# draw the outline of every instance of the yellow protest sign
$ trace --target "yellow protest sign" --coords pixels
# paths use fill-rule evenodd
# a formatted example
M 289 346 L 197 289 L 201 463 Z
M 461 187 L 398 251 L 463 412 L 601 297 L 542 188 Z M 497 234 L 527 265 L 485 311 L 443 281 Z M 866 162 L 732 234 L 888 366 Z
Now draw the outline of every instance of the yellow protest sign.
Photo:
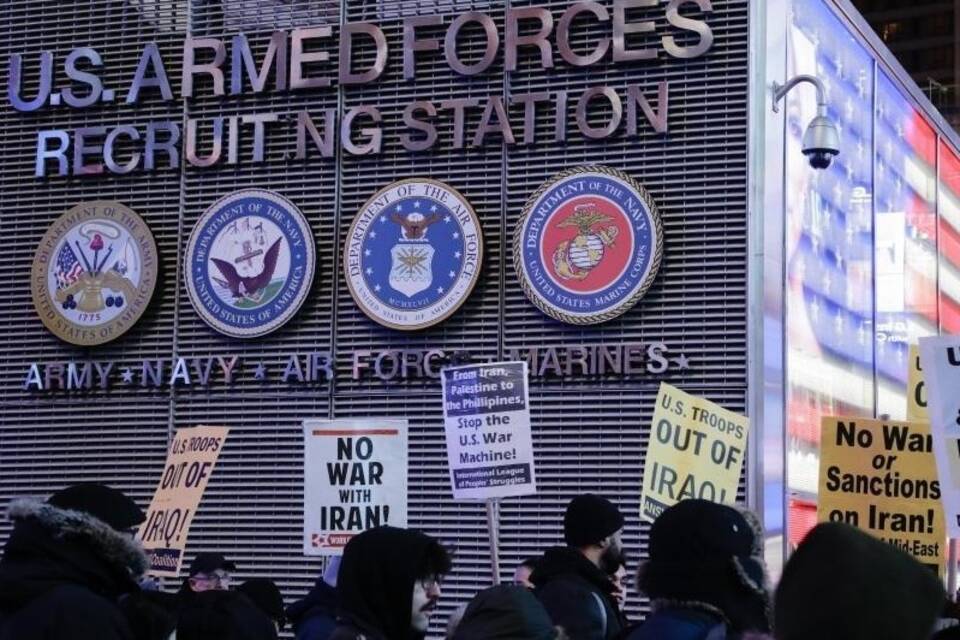
M 191 428 L 178 429 L 170 447 L 162 476 L 137 537 L 142 541 L 150 562 L 149 574 L 176 577 L 182 562 L 189 529 L 226 439 L 229 429 L 224 427 L 199 426 Z
M 666 383 L 661 383 L 652 422 L 645 462 L 641 492 L 641 518 L 651 522 L 666 508 L 684 499 L 697 498 L 723 503 L 735 503 L 738 484 L 743 464 L 749 427 L 748 419 L 703 398 L 688 394 Z
M 920 361 L 918 345 L 910 345 L 909 352 L 907 398 L 907 420 L 921 422 L 929 422 L 929 416 L 927 410 L 926 393 Z
M 933 451 L 933 440 L 928 424 L 825 416 L 822 420 L 818 508 L 818 521 L 840 521 L 856 526 L 905 551 L 943 575 L 946 560 L 945 547 L 946 532 L 943 511 L 940 503 L 941 493 Z

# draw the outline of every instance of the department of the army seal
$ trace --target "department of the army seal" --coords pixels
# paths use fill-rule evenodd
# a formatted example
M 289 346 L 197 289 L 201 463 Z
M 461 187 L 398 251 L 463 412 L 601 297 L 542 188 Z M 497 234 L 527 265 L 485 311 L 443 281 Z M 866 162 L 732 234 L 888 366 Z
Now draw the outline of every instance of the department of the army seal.
M 251 189 L 235 192 L 223 197 L 210 206 L 199 219 L 188 241 L 185 258 L 186 288 L 192 304 L 202 319 L 219 332 L 236 338 L 248 338 L 265 335 L 280 327 L 296 314 L 311 288 L 316 260 L 314 240 L 307 220 L 295 205 L 278 194 L 264 190 Z
M 482 257 L 482 237 L 479 220 L 471 206 L 461 194 L 446 184 L 434 180 L 414 178 L 392 183 L 374 194 L 357 213 L 348 232 L 345 249 L 344 270 L 350 293 L 359 307 L 373 320 L 385 326 L 402 330 L 416 330 L 439 323 L 455 312 L 469 296 L 478 278 Z
M 624 313 L 640 300 L 654 280 L 661 261 L 663 241 L 661 221 L 652 198 L 642 186 L 623 172 L 603 166 L 583 166 L 564 171 L 547 181 L 528 199 L 514 234 L 514 266 L 524 291 L 532 302 L 547 315 L 570 324 L 594 324 L 607 321 Z
M 144 312 L 153 294 L 157 279 L 158 255 L 154 238 L 144 221 L 126 205 L 112 201 L 91 201 L 75 205 L 54 222 L 43 237 L 35 254 L 31 277 L 32 299 L 43 324 L 58 337 L 74 345 L 93 346 L 114 340 L 131 328 Z

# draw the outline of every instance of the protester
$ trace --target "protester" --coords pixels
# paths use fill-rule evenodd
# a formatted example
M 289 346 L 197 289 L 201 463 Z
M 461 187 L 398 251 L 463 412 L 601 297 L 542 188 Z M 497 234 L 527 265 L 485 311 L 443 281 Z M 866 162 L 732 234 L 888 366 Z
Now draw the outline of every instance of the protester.
M 531 557 L 524 560 L 518 565 L 514 573 L 513 580 L 513 585 L 521 586 L 532 590 L 534 586 L 530 579 L 531 575 L 540 563 L 540 558 Z
M 620 634 L 624 626 L 614 594 L 615 588 L 609 577 L 625 560 L 621 539 L 624 518 L 616 507 L 607 499 L 590 494 L 575 497 L 568 505 L 564 518 L 564 537 L 568 546 L 548 550 L 531 578 L 536 588 L 535 593 L 555 625 L 562 626 L 572 640 L 612 640 Z
M 317 581 L 306 597 L 294 603 L 287 608 L 286 614 L 293 625 L 296 640 L 328 640 L 336 627 L 336 618 L 339 602 L 336 590 L 338 572 L 341 563 L 339 556 L 334 556 L 328 559 L 326 571 Z
M 512 585 L 501 585 L 486 589 L 478 593 L 470 602 L 453 636 L 453 640 L 555 640 L 567 637 L 561 628 L 555 627 L 543 606 L 529 590 L 523 587 Z
M 638 571 L 638 590 L 650 597 L 653 612 L 642 625 L 628 636 L 629 640 L 695 640 L 718 637 L 739 638 L 748 632 L 768 633 L 770 629 L 770 611 L 766 572 L 762 556 L 762 531 L 754 515 L 731 507 L 703 500 L 689 499 L 667 509 L 655 520 L 649 535 L 649 559 Z
M 626 565 L 622 563 L 610 577 L 615 589 L 613 594 L 619 608 L 623 612 L 626 602 L 628 591 L 626 578 L 627 574 L 627 570 Z
M 179 600 L 175 594 L 165 593 L 155 590 L 150 590 L 125 595 L 119 600 L 119 605 L 130 627 L 134 640 L 169 640 L 176 629 Z
M 213 589 L 194 594 L 181 609 L 177 625 L 176 640 L 276 640 L 278 635 L 273 621 L 245 596 L 239 592 Z
M 439 542 L 422 533 L 386 526 L 369 530 L 356 536 L 346 545 L 338 578 L 341 623 L 331 636 L 331 640 L 418 640 L 424 637 L 441 592 L 440 585 L 442 577 L 451 570 L 451 558 Z
M 188 575 L 182 586 L 181 591 L 189 591 L 193 593 L 198 593 L 213 590 L 228 590 L 230 586 L 231 576 L 230 572 L 236 570 L 236 565 L 225 558 L 223 554 L 215 552 L 201 552 L 195 556 L 189 568 Z
M 45 502 L 33 500 L 14 500 L 7 513 L 14 525 L 0 561 L 0 640 L 35 640 L 59 638 L 74 640 L 128 640 L 133 638 L 131 629 L 117 602 L 121 597 L 138 591 L 137 581 L 147 568 L 146 555 L 128 532 L 144 521 L 144 515 L 134 502 L 120 491 L 101 484 L 87 483 L 70 486 L 54 494 Z
M 283 597 L 278 587 L 272 580 L 265 578 L 254 578 L 242 583 L 236 590 L 248 598 L 253 604 L 270 618 L 274 623 L 278 632 L 282 630 L 286 624 L 286 620 Z
M 778 640 L 808 640 L 813 637 L 822 640 L 925 640 L 929 638 L 945 598 L 943 588 L 935 573 L 903 552 L 851 526 L 839 523 L 823 523 L 814 528 L 801 543 L 786 565 L 775 596 L 775 635 Z

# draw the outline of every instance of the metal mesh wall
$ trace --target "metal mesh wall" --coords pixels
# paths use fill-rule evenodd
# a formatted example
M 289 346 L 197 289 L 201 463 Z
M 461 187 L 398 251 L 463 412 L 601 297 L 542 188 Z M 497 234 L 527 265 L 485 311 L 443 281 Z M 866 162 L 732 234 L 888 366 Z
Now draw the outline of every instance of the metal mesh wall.
M 39 51 L 53 49 L 58 67 L 74 46 L 95 46 L 105 59 L 104 86 L 125 91 L 145 42 L 158 42 L 175 94 L 180 91 L 179 55 L 185 35 L 228 38 L 244 30 L 259 61 L 272 29 L 367 20 L 379 23 L 391 47 L 387 70 L 376 84 L 262 96 L 204 97 L 168 102 L 98 105 L 82 111 L 54 107 L 23 115 L 6 104 L 0 117 L 0 187 L 2 191 L 0 275 L 7 286 L 0 307 L 5 330 L 0 341 L 0 506 L 16 495 L 48 493 L 72 481 L 99 478 L 130 491 L 146 505 L 160 471 L 171 428 L 201 423 L 230 425 L 232 433 L 194 525 L 188 553 L 219 548 L 238 561 L 240 578 L 263 575 L 278 579 L 289 601 L 303 593 L 319 572 L 320 561 L 302 557 L 302 419 L 312 417 L 406 417 L 410 419 L 410 523 L 449 542 L 457 551 L 455 572 L 446 585 L 442 611 L 447 612 L 490 581 L 483 505 L 451 501 L 437 380 L 351 380 L 352 352 L 359 350 L 440 348 L 490 360 L 521 346 L 661 341 L 690 357 L 692 369 L 663 376 L 537 379 L 531 385 L 539 495 L 502 501 L 502 558 L 505 577 L 519 560 L 559 541 L 563 505 L 579 491 L 599 491 L 617 500 L 628 517 L 626 541 L 634 559 L 645 550 L 646 529 L 638 523 L 640 477 L 653 401 L 661 378 L 743 412 L 746 386 L 747 0 L 716 0 L 707 19 L 716 39 L 706 56 L 688 62 L 661 55 L 657 61 L 573 69 L 560 60 L 551 72 L 535 68 L 529 50 L 522 50 L 518 71 L 505 74 L 502 55 L 481 77 L 463 78 L 450 71 L 440 54 L 420 55 L 415 82 L 402 79 L 401 17 L 439 11 L 447 22 L 469 9 L 489 13 L 503 34 L 505 3 L 441 0 L 437 2 L 368 0 L 337 2 L 109 0 L 77 1 L 8 0 L 0 6 L 0 58 L 25 53 L 25 96 L 33 95 Z M 645 298 L 629 313 L 602 326 L 579 328 L 551 321 L 526 300 L 513 270 L 510 242 L 523 204 L 540 183 L 558 171 L 582 163 L 606 164 L 628 172 L 650 191 L 664 220 L 665 246 L 660 274 Z M 360 205 L 381 186 L 412 175 L 445 181 L 468 197 L 481 220 L 485 241 L 482 274 L 470 298 L 456 314 L 438 326 L 411 335 L 382 328 L 362 314 L 349 296 L 339 260 L 345 234 Z M 245 187 L 271 188 L 293 201 L 308 217 L 316 240 L 317 268 L 313 289 L 297 316 L 279 331 L 260 339 L 238 343 L 211 330 L 191 308 L 179 269 L 189 232 L 204 209 L 220 196 Z M 202 133 L 212 117 L 275 111 L 288 122 L 302 108 L 317 113 L 374 103 L 383 112 L 384 149 L 381 155 L 291 158 L 293 127 L 283 123 L 271 129 L 266 161 L 255 165 L 242 144 L 240 164 L 79 179 L 32 177 L 36 130 L 199 118 Z M 139 213 L 152 229 L 162 261 L 157 290 L 145 316 L 123 338 L 102 347 L 78 350 L 46 332 L 32 307 L 28 280 L 33 252 L 50 223 L 77 201 L 118 199 Z M 290 386 L 275 379 L 261 385 L 244 376 L 230 387 L 159 389 L 113 386 L 110 390 L 30 395 L 22 387 L 30 362 L 196 357 L 238 354 L 276 371 L 292 352 L 331 351 L 336 359 L 337 382 Z M 537 144 L 504 148 L 496 134 L 481 148 L 451 149 L 452 119 L 438 118 L 439 144 L 427 153 L 408 153 L 396 143 L 403 107 L 413 99 L 433 100 L 569 90 L 567 143 L 552 142 L 553 106 L 543 106 L 537 118 Z M 607 84 L 623 95 L 632 82 L 654 97 L 660 80 L 670 82 L 670 133 L 661 136 L 640 121 L 640 136 L 589 141 L 577 132 L 573 114 L 576 96 L 586 87 Z M 610 26 L 578 24 L 572 46 L 583 51 Z M 467 28 L 459 53 L 470 62 L 482 55 L 482 42 Z M 512 3 L 548 5 L 556 19 L 569 2 Z M 480 109 L 468 111 L 466 130 L 471 133 L 480 119 Z M 661 6 L 653 11 L 659 34 L 667 29 Z M 420 29 L 421 37 L 444 36 L 440 27 Z M 333 44 L 328 68 L 335 68 L 337 53 Z M 642 603 L 631 595 L 634 615 Z M 522 108 L 510 114 L 522 123 Z

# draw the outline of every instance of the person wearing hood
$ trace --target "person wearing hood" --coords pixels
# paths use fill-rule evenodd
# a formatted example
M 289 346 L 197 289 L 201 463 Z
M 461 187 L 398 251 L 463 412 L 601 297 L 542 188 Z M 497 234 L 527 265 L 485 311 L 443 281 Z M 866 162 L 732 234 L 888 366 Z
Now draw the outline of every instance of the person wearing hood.
M 627 636 L 628 640 L 705 640 L 709 638 L 741 638 L 748 632 L 768 633 L 770 629 L 770 611 L 766 572 L 762 557 L 762 536 L 759 523 L 753 514 L 704 500 L 691 499 L 682 501 L 663 511 L 651 528 L 648 547 L 649 559 L 638 571 L 638 590 L 651 598 L 652 613 L 642 625 Z
M 625 625 L 614 595 L 615 587 L 609 576 L 625 561 L 621 538 L 624 518 L 615 505 L 605 498 L 591 494 L 575 497 L 569 504 L 564 515 L 564 536 L 567 546 L 548 550 L 530 579 L 536 587 L 534 593 L 543 605 L 555 625 L 561 626 L 572 640 L 612 640 L 620 634 Z
M 452 640 L 565 640 L 568 638 L 561 627 L 555 627 L 543 606 L 529 590 L 521 586 L 511 585 L 499 585 L 480 591 L 470 602 L 452 636 Z
M 290 605 L 286 611 L 287 618 L 292 622 L 296 640 L 329 640 L 336 626 L 336 618 L 339 602 L 336 590 L 337 578 L 341 560 L 339 556 L 331 556 L 328 561 L 327 568 L 306 597 Z
M 849 525 L 838 523 L 821 523 L 806 536 L 785 566 L 775 597 L 775 638 L 783 640 L 925 640 L 930 637 L 946 596 L 936 573 L 904 552 Z
M 421 640 L 427 632 L 430 617 L 439 599 L 441 579 L 451 570 L 450 556 L 440 543 L 427 535 L 414 531 L 386 526 L 368 530 L 352 538 L 345 548 L 339 573 L 337 589 L 340 598 L 339 623 L 330 640 Z
M 71 486 L 52 495 L 47 501 L 15 500 L 7 512 L 14 525 L 0 561 L 0 640 L 38 640 L 52 638 L 76 640 L 129 640 L 133 638 L 132 630 L 118 604 L 121 597 L 139 592 L 137 582 L 148 566 L 146 555 L 131 533 L 146 517 L 131 499 L 118 490 L 97 483 L 85 483 Z
M 259 610 L 267 615 L 274 624 L 278 633 L 286 626 L 286 618 L 282 593 L 275 582 L 267 578 L 252 578 L 239 585 L 237 591 L 247 597 Z
M 241 592 L 212 589 L 194 594 L 181 608 L 177 625 L 176 640 L 276 640 L 278 636 L 274 622 Z

